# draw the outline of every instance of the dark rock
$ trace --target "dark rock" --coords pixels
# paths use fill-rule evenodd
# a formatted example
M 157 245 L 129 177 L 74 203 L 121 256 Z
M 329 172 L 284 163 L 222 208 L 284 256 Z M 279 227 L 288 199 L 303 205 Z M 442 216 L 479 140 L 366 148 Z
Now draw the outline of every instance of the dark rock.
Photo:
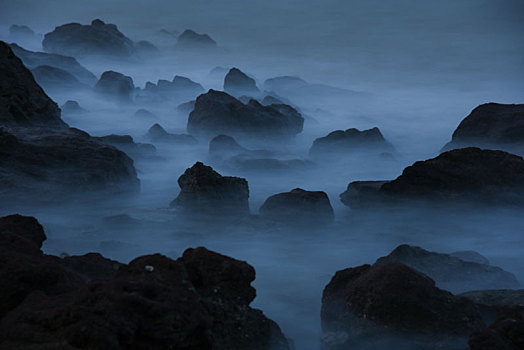
M 270 172 L 281 172 L 300 171 L 312 167 L 313 163 L 309 161 L 300 159 L 286 159 L 266 158 L 262 155 L 257 157 L 257 153 L 264 152 L 269 152 L 262 150 L 260 151 L 251 151 L 232 157 L 228 160 L 228 164 L 241 171 L 246 172 L 253 172 L 257 173 Z
M 324 225 L 333 222 L 334 218 L 334 213 L 328 197 L 326 193 L 321 191 L 307 191 L 297 188 L 289 192 L 281 193 L 268 197 L 260 209 L 260 214 L 265 217 L 271 220 L 297 225 L 303 225 L 307 226 L 316 225 Z
M 158 124 L 154 124 L 148 131 L 144 137 L 152 142 L 161 142 L 172 143 L 182 145 L 186 145 L 190 146 L 198 143 L 196 139 L 192 136 L 187 134 L 173 134 L 169 133 Z
M 48 66 L 39 66 L 31 70 L 31 71 L 37 83 L 41 86 L 46 90 L 59 90 L 84 89 L 88 87 L 80 83 L 78 79 L 73 75 L 66 71 L 59 68 Z
M 112 24 L 106 24 L 98 19 L 94 19 L 90 25 L 82 25 L 78 23 L 71 23 L 56 27 L 52 32 L 45 34 L 42 46 L 46 52 L 62 54 L 74 56 L 86 56 L 90 55 L 99 56 L 115 56 L 119 57 L 126 56 L 130 56 L 134 51 L 134 46 L 132 41 L 119 31 L 116 25 Z
M 155 114 L 145 109 L 139 109 L 135 112 L 134 116 L 141 119 L 156 119 L 157 117 Z
M 475 330 L 470 336 L 468 342 L 470 350 L 497 350 L 501 349 L 506 350 L 517 350 L 524 349 L 524 311 L 520 311 L 500 317 L 487 328 Z
M 172 81 L 164 80 L 158 80 L 156 85 L 150 82 L 147 83 L 141 97 L 146 99 L 146 101 L 165 100 L 186 101 L 189 99 L 193 99 L 205 91 L 201 85 L 188 78 L 180 76 L 175 76 Z
M 248 203 L 249 191 L 248 184 L 245 179 L 236 177 L 225 177 L 214 171 L 211 167 L 207 166 L 200 162 L 196 162 L 192 167 L 187 169 L 178 179 L 178 183 L 181 189 L 180 193 L 177 198 L 172 201 L 170 206 L 197 215 L 223 215 L 228 216 L 245 215 L 249 214 L 249 207 Z
M 349 184 L 347 191 L 341 194 L 341 201 L 350 207 L 360 203 L 390 204 L 396 202 L 405 202 L 417 200 L 451 203 L 467 202 L 472 203 L 522 205 L 524 201 L 524 161 L 521 157 L 501 151 L 483 150 L 476 148 L 466 148 L 445 152 L 435 158 L 424 161 L 419 161 L 404 169 L 403 174 L 393 181 L 374 182 L 377 186 L 365 186 L 366 191 L 359 191 L 362 187 L 359 182 Z
M 266 95 L 260 103 L 266 106 L 274 104 L 284 104 L 284 102 L 279 99 L 275 97 L 270 95 Z
M 249 96 L 243 95 L 239 97 L 238 96 L 238 100 L 243 103 L 246 104 L 250 103 L 248 102 L 254 99 L 252 96 Z
M 488 103 L 476 107 L 459 125 L 453 134 L 451 142 L 444 146 L 443 150 L 447 150 L 472 146 L 479 147 L 504 150 L 520 154 L 524 154 L 524 104 L 506 104 Z
M 132 102 L 132 94 L 135 88 L 132 78 L 124 75 L 120 73 L 112 71 L 105 71 L 102 75 L 97 83 L 94 88 L 96 92 L 101 94 L 108 98 L 115 99 L 120 102 Z
M 181 48 L 202 49 L 211 49 L 216 48 L 217 44 L 209 35 L 205 34 L 199 34 L 189 29 L 188 29 L 178 36 L 177 46 Z
M 244 73 L 237 68 L 232 68 L 224 78 L 224 90 L 230 94 L 236 96 L 240 96 L 244 94 L 253 94 L 258 95 L 261 91 L 257 88 L 255 80 L 249 77 Z
M 478 290 L 466 292 L 459 295 L 460 296 L 469 299 L 479 305 L 486 307 L 499 309 L 524 308 L 524 289 L 504 289 L 498 290 L 494 289 L 492 290 Z
M 346 191 L 339 195 L 343 204 L 351 208 L 369 208 L 378 204 L 384 201 L 384 197 L 380 191 L 381 187 L 389 181 L 355 181 L 348 184 Z
M 113 260 L 108 259 L 97 253 L 89 253 L 81 256 L 66 256 L 61 261 L 61 265 L 67 269 L 72 270 L 82 276 L 85 282 L 88 282 L 92 280 L 109 280 L 115 277 L 118 270 L 123 264 Z
M 77 101 L 71 100 L 67 100 L 61 107 L 61 111 L 65 114 L 81 114 L 86 112 L 86 110 L 81 107 Z
M 190 113 L 187 128 L 188 132 L 192 134 L 203 134 L 209 136 L 215 136 L 220 134 L 267 137 L 271 138 L 290 137 L 302 131 L 304 119 L 297 113 L 288 113 L 284 114 L 272 107 L 263 106 L 253 99 L 246 105 L 226 93 L 212 90 L 209 90 L 209 92 L 198 97 L 196 101 L 194 110 Z
M 457 251 L 449 254 L 450 255 L 458 258 L 465 261 L 473 262 L 481 264 L 489 265 L 490 264 L 488 259 L 479 253 L 474 251 Z
M 238 144 L 233 137 L 221 134 L 215 137 L 210 141 L 209 146 L 209 154 L 216 157 L 222 157 L 224 158 L 237 155 L 243 153 L 247 151 L 247 149 Z
M 23 49 L 23 48 L 15 44 L 10 44 L 10 46 L 13 51 L 23 62 L 25 66 L 31 69 L 40 66 L 49 66 L 61 69 L 73 75 L 82 83 L 91 86 L 95 84 L 97 80 L 95 75 L 79 64 L 77 60 L 73 57 L 59 55 L 41 52 L 35 52 Z
M 2 126 L 13 127 L 17 126 L 28 127 L 64 128 L 68 126 L 60 119 L 60 111 L 58 107 L 45 93 L 42 89 L 35 81 L 31 73 L 14 54 L 10 48 L 6 43 L 0 41 L 0 75 L 2 79 L 0 86 L 0 121 Z
M 439 287 L 456 293 L 470 290 L 487 289 L 516 288 L 520 285 L 514 275 L 497 267 L 469 261 L 465 261 L 451 255 L 427 251 L 419 247 L 406 245 L 400 245 L 392 251 L 389 255 L 379 258 L 375 264 L 378 265 L 393 262 L 400 262 L 428 276 L 434 280 Z
M 151 144 L 139 143 L 135 143 L 133 139 L 130 135 L 116 135 L 112 134 L 112 135 L 103 136 L 98 139 L 103 142 L 116 148 L 124 152 L 134 159 L 147 158 L 154 157 L 156 154 L 156 148 Z
M 339 130 L 332 132 L 325 137 L 317 138 L 314 142 L 309 152 L 312 157 L 323 158 L 331 156 L 339 158 L 341 154 L 352 155 L 364 152 L 369 153 L 375 153 L 379 154 L 383 152 L 390 152 L 395 150 L 390 143 L 386 141 L 378 128 L 376 127 L 371 129 L 361 131 L 354 128 L 344 130 Z
M 325 349 L 344 349 L 353 348 L 386 349 L 397 348 L 434 349 L 441 345 L 444 341 L 448 343 L 443 348 L 451 349 L 458 344 L 464 345 L 464 338 L 473 330 L 483 325 L 482 318 L 479 310 L 474 303 L 464 298 L 456 297 L 452 294 L 436 287 L 432 279 L 403 264 L 396 262 L 390 262 L 373 266 L 365 265 L 338 271 L 323 291 L 321 315 Z

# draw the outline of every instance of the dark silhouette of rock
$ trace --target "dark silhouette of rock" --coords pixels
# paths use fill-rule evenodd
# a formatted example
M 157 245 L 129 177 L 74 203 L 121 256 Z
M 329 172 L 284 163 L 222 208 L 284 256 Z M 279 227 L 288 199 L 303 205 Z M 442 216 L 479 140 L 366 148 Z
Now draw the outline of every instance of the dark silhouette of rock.
M 251 78 L 237 68 L 231 68 L 224 79 L 224 91 L 234 96 L 249 95 L 251 94 L 258 95 L 261 91 L 257 88 L 255 80 Z
M 149 158 L 156 156 L 156 148 L 152 144 L 142 143 L 135 143 L 133 139 L 130 135 L 116 135 L 112 134 L 98 138 L 103 142 L 116 148 L 124 152 L 134 159 Z
M 520 154 L 524 154 L 524 104 L 506 104 L 488 103 L 476 107 L 459 125 L 453 134 L 451 142 L 444 146 L 443 150 L 447 150 L 472 146 L 495 149 L 500 149 Z
M 469 299 L 477 304 L 485 307 L 498 309 L 502 313 L 505 311 L 500 309 L 520 308 L 524 308 L 524 289 L 493 289 L 489 290 L 478 290 L 461 293 L 459 296 Z
M 62 113 L 67 114 L 81 114 L 86 112 L 86 110 L 80 106 L 78 102 L 73 100 L 67 100 L 61 107 L 61 109 Z
M 389 255 L 379 258 L 376 262 L 377 265 L 392 262 L 400 262 L 428 276 L 434 280 L 439 287 L 455 293 L 458 293 L 470 290 L 491 289 L 516 288 L 520 285 L 514 275 L 498 267 L 469 261 L 465 261 L 456 257 L 447 254 L 432 252 L 428 251 L 416 246 L 400 245 L 392 251 Z
M 450 293 L 436 287 L 434 281 L 425 275 L 401 263 L 390 262 L 385 264 L 367 265 L 345 269 L 337 272 L 323 291 L 321 315 L 324 345 L 324 349 L 345 349 L 354 347 L 376 349 L 406 348 L 423 349 L 433 349 L 439 346 L 446 348 L 463 345 L 468 334 L 475 329 L 483 326 L 481 313 L 474 303 L 464 298 L 457 297 Z
M 288 192 L 280 193 L 269 197 L 260 208 L 260 215 L 274 221 L 286 223 L 300 226 L 323 225 L 330 223 L 334 220 L 334 213 L 328 197 L 326 193 L 321 191 L 308 191 L 298 188 Z
M 228 162 L 232 167 L 240 171 L 247 172 L 253 172 L 258 174 L 266 172 L 287 172 L 302 171 L 305 169 L 312 167 L 313 163 L 309 161 L 300 159 L 286 159 L 268 158 L 263 155 L 257 155 L 257 154 L 268 151 L 261 150 L 259 151 L 251 151 L 230 158 Z
M 194 108 L 196 101 L 197 100 L 193 100 L 181 104 L 177 106 L 177 111 L 181 113 L 187 114 L 191 112 Z
M 266 106 L 274 104 L 284 104 L 284 102 L 279 99 L 275 97 L 270 95 L 266 95 L 260 103 Z
M 167 132 L 163 127 L 158 124 L 154 124 L 148 131 L 145 138 L 152 142 L 164 142 L 190 146 L 198 143 L 196 139 L 192 136 L 187 134 L 172 134 Z
M 157 53 L 159 50 L 155 45 L 150 42 L 146 40 L 142 40 L 135 43 L 135 49 L 137 53 L 144 55 L 151 55 Z
M 180 48 L 187 49 L 212 49 L 217 47 L 217 43 L 210 36 L 206 34 L 199 34 L 189 29 L 188 29 L 178 36 L 177 46 Z
M 35 32 L 29 27 L 25 25 L 20 25 L 12 24 L 9 29 L 10 35 L 12 37 L 31 37 L 35 36 Z
M 521 157 L 502 151 L 484 150 L 477 148 L 465 148 L 445 152 L 435 158 L 424 161 L 419 161 L 404 169 L 403 174 L 393 181 L 371 182 L 372 186 L 366 185 L 362 187 L 362 182 L 349 183 L 347 191 L 341 194 L 341 199 L 344 204 L 354 207 L 361 205 L 380 204 L 387 204 L 417 200 L 428 200 L 435 203 L 439 202 L 454 203 L 465 202 L 487 204 L 499 204 L 522 205 L 524 201 L 524 161 Z
M 176 75 L 172 81 L 164 80 L 158 80 L 157 84 L 155 84 L 148 82 L 142 92 L 142 96 L 148 101 L 163 100 L 170 100 L 182 101 L 190 99 L 193 99 L 205 91 L 201 85 L 188 78 Z
M 248 150 L 237 143 L 233 137 L 221 134 L 215 137 L 210 141 L 209 146 L 209 154 L 213 156 L 223 157 L 224 158 L 237 155 L 246 152 Z
M 196 215 L 205 215 L 228 216 L 245 215 L 249 214 L 249 207 L 248 203 L 249 191 L 248 184 L 245 179 L 236 177 L 226 177 L 219 174 L 210 167 L 200 162 L 196 162 L 192 167 L 187 169 L 178 179 L 178 183 L 181 189 L 180 193 L 177 198 L 172 201 L 170 205 L 180 210 Z
M 338 130 L 330 133 L 324 137 L 318 138 L 314 141 L 309 153 L 313 157 L 319 157 L 323 158 L 331 156 L 339 158 L 341 154 L 352 155 L 364 152 L 369 153 L 375 153 L 379 154 L 383 152 L 390 152 L 394 151 L 393 146 L 388 142 L 385 139 L 378 128 L 375 127 L 371 129 L 361 131 L 357 129 L 353 128 L 345 130 Z
M 119 214 L 115 215 L 107 216 L 103 218 L 103 225 L 108 228 L 113 229 L 124 230 L 135 229 L 142 226 L 141 221 L 130 216 L 126 214 Z
M 88 25 L 82 25 L 78 23 L 71 23 L 62 25 L 55 28 L 52 32 L 45 34 L 42 46 L 46 52 L 75 56 L 113 56 L 122 57 L 129 56 L 134 53 L 134 45 L 132 41 L 119 31 L 116 25 L 112 24 L 107 24 L 97 18 Z
M 73 75 L 82 83 L 91 86 L 95 84 L 97 80 L 96 76 L 81 65 L 78 62 L 74 57 L 65 56 L 41 52 L 35 52 L 24 49 L 16 44 L 10 44 L 10 46 L 13 51 L 23 62 L 25 66 L 31 69 L 41 66 L 49 66 L 61 69 Z
M 302 131 L 304 119 L 297 113 L 282 113 L 278 110 L 270 106 L 263 106 L 253 99 L 246 105 L 226 93 L 213 90 L 209 90 L 209 92 L 198 97 L 196 101 L 194 109 L 189 116 L 187 128 L 188 132 L 192 134 L 202 134 L 208 136 L 215 136 L 219 134 L 226 134 L 234 136 L 255 136 L 269 138 L 291 137 Z
M 50 66 L 39 66 L 31 70 L 31 71 L 37 83 L 46 90 L 67 90 L 84 89 L 88 88 L 88 86 L 81 84 L 77 78 L 73 75 L 66 71 L 59 68 L 54 67 Z
M 470 336 L 468 341 L 469 349 L 472 350 L 497 350 L 501 349 L 508 350 L 519 350 L 524 348 L 524 311 L 520 310 L 520 311 L 511 312 L 497 319 L 487 328 L 475 330 Z
M 465 261 L 475 262 L 476 263 L 488 265 L 490 264 L 488 259 L 479 253 L 478 252 L 467 250 L 469 251 L 458 251 L 450 253 L 449 255 L 453 256 Z
M 176 261 L 158 254 L 138 257 L 126 265 L 106 259 L 97 253 L 61 258 L 43 254 L 39 249 L 46 235 L 36 220 L 30 217 L 11 216 L 0 218 L 0 277 L 3 282 L 0 286 L 0 348 L 142 349 L 141 348 L 212 350 L 288 350 L 289 346 L 277 324 L 249 305 L 257 294 L 251 283 L 255 278 L 255 270 L 248 264 L 202 248 L 189 249 Z
M 132 94 L 135 88 L 132 78 L 124 75 L 120 73 L 112 71 L 105 71 L 101 76 L 94 88 L 96 92 L 103 95 L 107 98 L 114 99 L 120 102 L 128 103 L 132 101 Z

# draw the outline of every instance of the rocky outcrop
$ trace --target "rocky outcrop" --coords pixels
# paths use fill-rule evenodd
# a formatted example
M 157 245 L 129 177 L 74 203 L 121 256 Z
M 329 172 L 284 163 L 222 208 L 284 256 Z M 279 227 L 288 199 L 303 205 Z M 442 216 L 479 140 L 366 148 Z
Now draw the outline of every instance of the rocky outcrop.
M 476 107 L 459 125 L 453 134 L 451 142 L 444 146 L 443 151 L 447 150 L 472 146 L 485 148 L 500 149 L 520 154 L 524 154 L 524 104 L 508 104 L 488 103 Z
M 37 83 L 46 90 L 50 91 L 63 90 L 72 90 L 84 89 L 88 87 L 80 83 L 77 78 L 68 72 L 59 68 L 54 67 L 50 66 L 39 66 L 32 69 L 31 71 Z
M 502 151 L 484 150 L 477 148 L 465 148 L 445 152 L 435 158 L 424 161 L 420 161 L 404 169 L 403 174 L 393 181 L 369 182 L 353 182 L 349 184 L 347 190 L 340 196 L 343 203 L 352 207 L 367 206 L 374 204 L 408 203 L 417 200 L 452 203 L 467 202 L 483 204 L 499 204 L 522 205 L 524 201 L 524 161 L 521 157 Z
M 198 34 L 192 30 L 188 29 L 178 36 L 177 47 L 184 49 L 212 49 L 217 47 L 216 41 L 212 39 L 209 35 L 205 34 Z
M 201 95 L 197 98 L 194 109 L 189 115 L 187 129 L 190 134 L 200 134 L 213 137 L 219 134 L 226 134 L 234 136 L 253 136 L 267 138 L 274 138 L 291 137 L 301 132 L 304 120 L 299 113 L 282 113 L 277 109 L 270 106 L 264 106 L 252 99 L 248 104 L 244 104 L 233 97 L 223 92 L 209 90 L 208 93 Z
M 42 46 L 46 52 L 68 55 L 77 57 L 82 56 L 114 56 L 121 57 L 130 56 L 134 51 L 134 45 L 132 41 L 119 31 L 116 25 L 112 24 L 107 24 L 99 19 L 94 19 L 89 26 L 76 23 L 71 23 L 62 25 L 55 28 L 52 32 L 45 34 Z
M 339 158 L 342 155 L 352 155 L 366 153 L 374 153 L 379 154 L 385 152 L 394 152 L 393 146 L 388 142 L 385 139 L 378 128 L 375 127 L 371 129 L 361 131 L 357 129 L 353 128 L 345 130 L 339 130 L 329 133 L 326 137 L 317 138 L 314 142 L 309 152 L 312 157 L 319 158 L 323 158 L 331 156 Z
M 247 149 L 238 144 L 234 138 L 230 136 L 221 134 L 215 137 L 210 141 L 209 146 L 209 155 L 216 157 L 225 158 L 237 155 L 248 151 Z
M 243 178 L 222 176 L 210 167 L 200 162 L 196 162 L 192 167 L 187 169 L 178 179 L 178 183 L 181 189 L 178 197 L 171 202 L 171 206 L 181 211 L 195 215 L 234 216 L 249 214 L 249 207 L 248 202 L 249 190 L 247 181 Z
M 156 156 L 156 148 L 152 144 L 142 143 L 135 143 L 133 139 L 130 135 L 115 135 L 114 134 L 110 135 L 104 136 L 97 138 L 106 144 L 111 145 L 120 150 L 124 152 L 134 159 L 150 158 Z
M 148 131 L 145 138 L 151 142 L 158 142 L 171 143 L 181 145 L 185 145 L 189 146 L 194 145 L 198 143 L 196 139 L 192 136 L 187 134 L 172 134 L 167 132 L 163 127 L 158 124 L 154 124 Z
M 132 101 L 132 95 L 135 88 L 132 78 L 121 73 L 116 72 L 112 71 L 105 71 L 101 76 L 94 88 L 95 91 L 100 94 L 109 99 L 113 99 L 119 102 L 128 103 Z
M 188 78 L 176 75 L 172 81 L 164 80 L 158 80 L 157 85 L 149 82 L 146 85 L 140 96 L 144 100 L 149 102 L 157 100 L 165 100 L 186 101 L 194 98 L 205 91 L 201 84 L 195 82 Z
M 257 88 L 255 80 L 247 75 L 237 68 L 231 68 L 224 79 L 224 91 L 234 96 L 249 95 L 258 95 L 261 91 Z
M 472 350 L 497 350 L 501 349 L 508 350 L 519 350 L 524 348 L 524 307 L 518 311 L 509 312 L 495 320 L 488 328 L 478 329 L 471 334 L 468 341 L 469 349 Z
M 0 277 L 3 282 L 0 287 L 0 348 L 136 349 L 143 348 L 221 350 L 288 350 L 289 346 L 277 324 L 249 305 L 257 293 L 250 283 L 255 279 L 255 270 L 248 264 L 202 248 L 189 249 L 176 261 L 158 254 L 139 257 L 125 265 L 104 258 L 98 254 L 60 258 L 43 254 L 39 249 L 46 236 L 36 220 L 29 217 L 12 216 L 0 218 Z
M 177 111 L 180 113 L 186 114 L 186 115 L 190 113 L 194 108 L 196 101 L 197 100 L 192 100 L 178 105 L 177 107 Z
M 324 225 L 333 222 L 334 218 L 334 213 L 328 197 L 326 193 L 321 191 L 308 191 L 298 188 L 288 192 L 281 193 L 268 197 L 260 208 L 260 212 L 261 216 L 273 221 L 300 226 L 312 226 Z
M 379 258 L 375 264 L 378 265 L 393 262 L 400 262 L 428 276 L 435 281 L 438 287 L 448 290 L 454 293 L 458 293 L 470 290 L 493 289 L 518 288 L 519 284 L 514 275 L 497 267 L 470 261 L 465 261 L 459 258 L 447 254 L 432 252 L 428 251 L 416 246 L 404 245 L 400 245 L 392 251 L 389 255 Z
M 434 281 L 425 275 L 401 263 L 390 262 L 385 264 L 365 265 L 338 271 L 323 291 L 321 312 L 324 349 L 346 349 L 354 347 L 361 348 L 385 349 L 398 348 L 434 349 L 439 347 L 450 349 L 463 347 L 466 338 L 471 331 L 483 326 L 482 316 L 478 308 L 473 302 L 437 288 Z
M 67 100 L 61 107 L 61 109 L 62 113 L 67 114 L 73 115 L 74 114 L 81 114 L 87 112 L 84 108 L 81 107 L 77 101 L 71 100 Z

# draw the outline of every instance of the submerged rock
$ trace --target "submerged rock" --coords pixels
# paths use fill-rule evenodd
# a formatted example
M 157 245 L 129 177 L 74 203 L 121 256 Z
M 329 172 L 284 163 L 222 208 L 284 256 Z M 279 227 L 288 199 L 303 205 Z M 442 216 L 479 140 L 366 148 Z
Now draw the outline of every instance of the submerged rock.
M 145 138 L 152 142 L 160 142 L 173 143 L 181 145 L 194 145 L 198 143 L 196 139 L 192 136 L 187 134 L 172 134 L 167 132 L 163 127 L 158 124 L 154 124 L 148 131 Z
M 132 101 L 132 94 L 135 88 L 132 78 L 121 73 L 116 72 L 112 71 L 105 71 L 101 76 L 94 88 L 95 91 L 100 94 L 107 98 L 114 99 L 120 102 L 128 103 Z
M 280 193 L 269 197 L 260 208 L 260 214 L 264 217 L 276 221 L 300 226 L 323 225 L 333 222 L 334 218 L 334 213 L 328 197 L 326 193 L 321 191 L 308 191 L 298 188 L 288 192 Z
M 501 349 L 508 350 L 519 350 L 524 348 L 524 311 L 522 310 L 508 313 L 494 321 L 488 328 L 478 329 L 471 334 L 468 341 L 469 349 L 472 350 L 497 350 Z
M 251 78 L 237 68 L 232 68 L 224 78 L 224 91 L 232 95 L 236 96 L 240 96 L 246 94 L 248 95 L 253 94 L 258 95 L 261 91 L 257 88 L 255 80 Z
M 209 35 L 205 34 L 199 34 L 190 29 L 186 29 L 183 33 L 178 36 L 177 46 L 181 48 L 192 49 L 211 49 L 217 47 L 216 41 L 212 39 Z
M 210 167 L 200 162 L 196 162 L 192 167 L 187 169 L 178 179 L 178 183 L 181 189 L 178 197 L 171 202 L 170 206 L 189 213 L 196 215 L 236 216 L 249 214 L 249 207 L 248 202 L 249 190 L 247 181 L 243 178 L 222 176 Z
M 225 158 L 237 155 L 248 151 L 247 149 L 238 144 L 234 138 L 230 136 L 221 134 L 215 137 L 210 141 L 209 146 L 209 154 L 213 156 L 218 157 Z

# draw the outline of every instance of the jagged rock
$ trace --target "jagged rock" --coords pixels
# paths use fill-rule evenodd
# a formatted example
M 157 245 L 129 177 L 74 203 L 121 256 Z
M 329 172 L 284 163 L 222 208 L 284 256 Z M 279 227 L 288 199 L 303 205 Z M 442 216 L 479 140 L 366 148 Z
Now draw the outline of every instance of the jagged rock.
M 237 143 L 233 137 L 221 134 L 215 137 L 210 141 L 209 146 L 209 154 L 213 156 L 223 157 L 223 158 L 237 155 L 246 152 L 248 150 Z
M 390 262 L 385 264 L 365 265 L 338 271 L 323 291 L 321 317 L 324 336 L 324 350 L 354 348 L 384 349 L 399 348 L 428 349 L 442 348 L 451 349 L 464 347 L 465 338 L 472 330 L 483 326 L 481 313 L 474 303 L 464 298 L 457 297 L 450 293 L 436 287 L 434 281 L 425 275 L 403 264 L 396 262 Z
M 61 107 L 61 111 L 65 114 L 81 114 L 86 112 L 86 110 L 81 107 L 77 101 L 71 100 L 67 100 Z
M 328 197 L 326 193 L 321 191 L 308 191 L 298 188 L 288 192 L 280 193 L 269 197 L 260 208 L 260 215 L 274 221 L 297 225 L 303 225 L 307 226 L 316 225 L 324 225 L 330 223 L 334 220 L 334 213 Z
M 457 293 L 471 290 L 490 289 L 517 288 L 519 284 L 514 275 L 498 267 L 469 261 L 465 261 L 456 257 L 447 254 L 432 252 L 428 251 L 416 246 L 400 245 L 392 251 L 389 255 L 380 258 L 376 261 L 376 265 L 392 262 L 400 262 L 432 278 L 437 284 L 441 288 Z
M 105 71 L 101 76 L 94 88 L 96 92 L 103 95 L 107 98 L 115 99 L 120 102 L 132 102 L 132 94 L 135 88 L 132 78 L 124 75 L 120 73 L 112 71 Z
M 192 48 L 205 49 L 216 48 L 217 44 L 209 35 L 205 34 L 199 34 L 189 29 L 188 29 L 178 36 L 177 46 L 181 48 Z
M 59 90 L 84 89 L 88 87 L 82 84 L 81 84 L 77 78 L 68 72 L 59 68 L 54 67 L 50 66 L 39 66 L 31 70 L 31 71 L 37 83 L 46 90 Z
M 254 99 L 254 98 L 250 96 L 243 95 L 237 98 L 237 99 L 244 104 L 250 103 L 248 102 L 253 99 Z
M 453 256 L 465 261 L 473 262 L 481 264 L 489 265 L 490 264 L 488 259 L 479 253 L 474 251 L 468 251 L 458 251 L 450 253 L 449 255 Z
M 10 44 L 11 48 L 17 57 L 21 59 L 26 67 L 32 69 L 39 66 L 49 66 L 61 69 L 73 75 L 82 83 L 91 86 L 95 84 L 97 80 L 95 75 L 78 63 L 78 61 L 73 57 L 59 55 L 41 52 L 35 52 L 27 50 L 15 44 Z
M 208 166 L 200 162 L 196 162 L 192 167 L 187 169 L 178 179 L 178 183 L 181 189 L 180 194 L 171 202 L 170 206 L 186 212 L 197 215 L 217 215 L 228 216 L 245 215 L 249 214 L 249 207 L 248 203 L 249 191 L 248 184 L 245 179 L 236 177 L 226 177 L 221 175 Z
M 209 92 L 198 97 L 196 101 L 194 109 L 189 116 L 187 128 L 188 132 L 192 134 L 201 134 L 209 136 L 215 136 L 219 134 L 223 134 L 245 136 L 256 136 L 270 138 L 289 137 L 301 132 L 304 120 L 299 113 L 282 113 L 277 109 L 270 106 L 266 107 L 254 100 L 252 100 L 246 105 L 226 93 L 213 90 L 209 90 Z
M 202 248 L 189 249 L 176 261 L 159 254 L 138 257 L 126 265 L 106 259 L 98 254 L 61 258 L 42 254 L 39 248 L 45 237 L 42 228 L 34 218 L 12 216 L 0 218 L 0 279 L 0 348 L 135 349 L 146 348 L 210 350 L 288 350 L 289 346 L 277 324 L 249 305 L 257 293 L 250 283 L 255 279 L 255 270 L 248 264 Z
M 479 147 L 504 150 L 520 154 L 524 154 L 524 104 L 509 104 L 487 103 L 477 107 L 462 121 L 454 132 L 451 141 L 443 147 L 443 151 L 447 150 L 472 146 Z
M 345 130 L 339 130 L 331 132 L 327 136 L 315 139 L 309 152 L 312 157 L 321 158 L 332 156 L 339 158 L 341 154 L 352 155 L 364 152 L 369 153 L 375 153 L 379 154 L 383 152 L 390 152 L 394 151 L 393 146 L 388 142 L 385 139 L 378 128 L 374 128 L 361 131 L 357 129 L 353 128 Z
M 78 23 L 71 23 L 62 25 L 55 28 L 52 32 L 45 34 L 42 46 L 46 52 L 62 54 L 73 56 L 86 56 L 90 55 L 101 56 L 130 56 L 134 51 L 134 46 L 132 41 L 119 31 L 116 25 L 112 24 L 106 24 L 98 18 L 91 22 L 91 25 L 82 25 Z
M 258 95 L 261 91 L 257 88 L 255 80 L 249 77 L 244 73 L 237 68 L 231 68 L 224 79 L 224 91 L 234 96 L 240 96 L 244 94 L 248 95 L 253 94 Z
M 435 158 L 424 161 L 419 161 L 404 169 L 403 174 L 393 181 L 357 182 L 350 183 L 346 191 L 340 195 L 342 202 L 348 206 L 355 207 L 420 200 L 450 203 L 466 202 L 488 204 L 499 204 L 522 205 L 524 201 L 524 161 L 521 157 L 501 151 L 485 150 L 474 148 L 465 148 L 445 152 Z
M 192 136 L 187 134 L 172 134 L 167 132 L 163 127 L 158 124 L 154 124 L 148 131 L 145 138 L 152 142 L 162 142 L 173 143 L 181 145 L 194 145 L 198 143 L 196 139 Z
M 124 152 L 134 159 L 147 158 L 154 157 L 156 154 L 156 148 L 152 144 L 142 143 L 135 143 L 133 139 L 130 135 L 116 135 L 112 134 L 98 138 L 103 142 L 116 148 Z

